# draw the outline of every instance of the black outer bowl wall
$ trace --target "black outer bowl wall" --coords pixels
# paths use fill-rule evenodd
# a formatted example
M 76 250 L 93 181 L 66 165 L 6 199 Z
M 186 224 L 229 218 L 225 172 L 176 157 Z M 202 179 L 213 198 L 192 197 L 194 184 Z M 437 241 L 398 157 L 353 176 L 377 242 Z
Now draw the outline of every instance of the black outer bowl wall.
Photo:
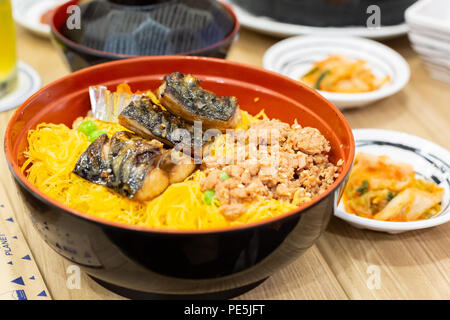
M 270 223 L 248 228 L 217 232 L 205 233 L 168 234 L 157 232 L 128 230 L 102 224 L 70 214 L 34 194 L 15 176 L 16 183 L 29 212 L 34 226 L 46 243 L 58 253 L 70 261 L 81 266 L 84 271 L 93 277 L 118 286 L 140 291 L 162 294 L 190 295 L 220 292 L 245 286 L 263 280 L 290 263 L 306 251 L 326 228 L 332 213 L 334 197 L 334 191 L 315 205 L 301 212 Z
M 101 53 L 94 54 L 80 46 L 76 46 L 65 40 L 60 37 L 52 31 L 52 39 L 56 45 L 56 46 L 61 52 L 69 68 L 72 72 L 98 64 L 127 58 L 129 57 L 111 56 L 104 54 L 99 54 Z M 197 53 L 194 55 L 225 59 L 231 46 L 238 36 L 238 34 L 230 38 L 221 45 L 208 50 Z

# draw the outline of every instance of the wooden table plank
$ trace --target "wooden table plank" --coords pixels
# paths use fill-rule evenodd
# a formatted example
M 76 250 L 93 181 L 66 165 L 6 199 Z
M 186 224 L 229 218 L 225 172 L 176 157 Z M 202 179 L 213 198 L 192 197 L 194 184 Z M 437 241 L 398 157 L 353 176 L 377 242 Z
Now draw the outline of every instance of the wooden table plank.
M 435 228 L 410 232 L 394 235 L 365 230 L 359 230 L 334 217 L 323 237 L 319 239 L 317 246 L 349 297 L 355 299 L 450 299 L 450 294 L 448 277 L 449 257 L 448 241 L 450 230 L 449 226 L 440 226 Z M 379 269 L 379 288 L 372 286 L 371 276 L 375 276 L 374 269 Z
M 348 295 L 346 294 L 322 255 L 315 245 L 302 256 L 289 266 L 278 272 L 267 280 L 261 285 L 255 289 L 243 295 L 238 297 L 238 299 L 270 299 L 275 300 L 330 299 L 337 300 L 348 299 Z

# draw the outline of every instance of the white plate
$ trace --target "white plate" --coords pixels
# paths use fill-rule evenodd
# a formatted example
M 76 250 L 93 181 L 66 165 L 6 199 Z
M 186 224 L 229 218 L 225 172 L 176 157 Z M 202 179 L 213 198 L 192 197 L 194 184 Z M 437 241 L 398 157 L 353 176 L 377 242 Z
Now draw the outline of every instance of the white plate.
M 421 54 L 421 58 L 425 63 L 427 65 L 429 64 L 435 66 L 443 71 L 446 71 L 450 77 L 450 62 L 447 58 L 443 57 L 440 57 L 432 55 L 427 55 Z M 415 50 L 419 53 L 422 53 L 420 52 L 424 49 L 416 46 L 413 46 Z
M 22 26 L 27 29 L 38 35 L 46 37 L 50 37 L 50 26 L 46 24 L 41 23 L 41 19 L 42 15 L 50 10 L 55 8 L 60 5 L 68 1 L 69 0 L 12 0 L 13 12 L 13 16 L 15 21 Z
M 15 89 L 4 97 L 0 98 L 0 112 L 15 108 L 21 104 L 41 87 L 41 79 L 39 75 L 32 67 L 25 63 L 20 60 L 17 65 L 18 73 L 18 77 L 17 84 Z
M 415 34 L 423 36 L 427 38 L 435 39 L 435 40 L 443 42 L 450 43 L 450 33 L 448 33 L 440 32 L 440 33 L 433 30 L 420 27 L 417 26 L 413 24 L 408 24 L 410 28 L 408 32 L 408 36 L 410 34 Z
M 350 27 L 316 27 L 279 22 L 267 17 L 255 16 L 229 0 L 221 0 L 231 4 L 236 14 L 241 25 L 250 29 L 266 34 L 279 37 L 288 37 L 298 35 L 321 35 L 325 33 L 330 34 L 330 33 L 342 36 L 357 36 L 374 39 L 387 39 L 403 35 L 408 32 L 408 26 L 404 23 L 393 26 L 383 26 L 379 28 L 370 28 L 358 26 Z
M 393 159 L 398 161 L 407 162 L 413 166 L 416 173 L 416 176 L 436 183 L 445 190 L 442 205 L 442 211 L 430 219 L 410 222 L 392 222 L 380 221 L 362 217 L 352 214 L 346 212 L 343 205 L 342 200 L 337 207 L 335 202 L 334 214 L 357 228 L 366 229 L 391 233 L 398 233 L 407 231 L 433 227 L 450 221 L 450 152 L 436 144 L 421 138 L 401 132 L 387 130 L 367 129 L 357 129 L 353 131 L 356 144 L 356 153 L 361 152 L 365 152 L 377 155 L 387 155 Z M 338 197 L 338 192 L 336 192 L 336 201 Z
M 431 65 L 427 63 L 426 65 L 428 70 L 431 77 L 437 80 L 450 84 L 450 74 L 448 71 L 444 71 L 441 69 L 433 65 Z
M 450 42 L 442 41 L 416 33 L 409 33 L 408 35 L 409 39 L 413 44 L 417 44 L 422 46 L 427 47 L 435 51 L 436 52 L 441 52 L 446 58 L 450 57 Z
M 263 65 L 266 69 L 277 72 L 297 80 L 311 69 L 314 62 L 324 59 L 332 54 L 341 54 L 352 58 L 365 60 L 375 75 L 380 76 L 388 75 L 391 79 L 389 83 L 377 90 L 365 93 L 334 93 L 319 91 L 324 97 L 332 102 L 341 109 L 353 107 L 361 107 L 392 95 L 398 92 L 408 83 L 410 75 L 410 69 L 403 57 L 393 50 L 382 44 L 372 40 L 354 37 L 322 36 L 297 36 L 280 41 L 267 50 L 263 58 Z
M 450 68 L 450 60 L 449 62 L 448 58 L 450 55 L 450 53 L 448 54 L 442 51 L 437 50 L 434 48 L 428 46 L 413 42 L 411 42 L 411 44 L 414 50 L 422 56 L 422 58 L 436 59 L 437 63 L 439 61 L 444 66 L 448 66 L 446 67 Z

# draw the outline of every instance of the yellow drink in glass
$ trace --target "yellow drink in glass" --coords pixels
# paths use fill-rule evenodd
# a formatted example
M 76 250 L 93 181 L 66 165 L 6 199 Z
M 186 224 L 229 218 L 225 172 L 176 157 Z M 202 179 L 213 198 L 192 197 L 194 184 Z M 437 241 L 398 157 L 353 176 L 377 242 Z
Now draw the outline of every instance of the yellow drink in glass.
M 16 47 L 14 25 L 10 0 L 0 0 L 0 40 L 2 44 L 0 52 L 0 97 L 11 91 L 14 87 L 17 81 L 16 54 Z

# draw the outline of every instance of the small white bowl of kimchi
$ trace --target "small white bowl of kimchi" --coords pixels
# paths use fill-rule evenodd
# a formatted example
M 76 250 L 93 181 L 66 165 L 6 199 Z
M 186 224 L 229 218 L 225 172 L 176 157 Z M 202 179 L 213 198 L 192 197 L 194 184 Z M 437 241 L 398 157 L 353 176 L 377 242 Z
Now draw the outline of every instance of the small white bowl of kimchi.
M 347 183 L 336 195 L 334 212 L 336 216 L 346 221 L 357 228 L 394 233 L 433 227 L 450 221 L 450 152 L 434 143 L 421 138 L 397 131 L 370 129 L 358 129 L 353 131 L 356 143 L 356 155 L 353 168 L 349 175 Z
M 362 107 L 397 93 L 408 83 L 410 76 L 410 69 L 408 64 L 402 56 L 388 46 L 372 40 L 354 37 L 326 36 L 303 36 L 288 38 L 277 43 L 267 50 L 263 59 L 264 68 L 284 75 L 297 80 L 316 90 L 327 99 L 341 109 Z

